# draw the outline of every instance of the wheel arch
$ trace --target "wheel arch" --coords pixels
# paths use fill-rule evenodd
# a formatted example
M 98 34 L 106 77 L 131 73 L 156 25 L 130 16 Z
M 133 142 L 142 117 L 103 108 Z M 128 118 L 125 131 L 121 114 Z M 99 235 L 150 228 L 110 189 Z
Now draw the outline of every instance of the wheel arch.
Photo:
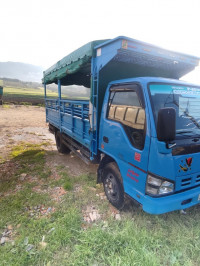
M 106 154 L 103 154 L 103 157 L 100 162 L 97 172 L 97 181 L 98 185 L 100 183 L 102 183 L 103 171 L 103 170 L 108 163 L 113 163 L 111 162 L 115 163 L 118 168 L 119 172 L 120 172 L 119 166 L 118 165 L 115 159 L 110 156 Z M 121 181 L 123 184 L 123 181 L 121 177 Z

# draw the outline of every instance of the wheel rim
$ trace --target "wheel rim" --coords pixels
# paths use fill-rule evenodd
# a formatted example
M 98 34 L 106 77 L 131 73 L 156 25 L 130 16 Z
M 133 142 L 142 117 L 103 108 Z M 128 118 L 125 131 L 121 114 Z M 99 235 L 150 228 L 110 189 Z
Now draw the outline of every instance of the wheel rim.
M 114 176 L 110 173 L 106 176 L 104 184 L 106 195 L 109 196 L 107 197 L 113 201 L 116 201 L 118 199 L 119 195 L 118 187 Z

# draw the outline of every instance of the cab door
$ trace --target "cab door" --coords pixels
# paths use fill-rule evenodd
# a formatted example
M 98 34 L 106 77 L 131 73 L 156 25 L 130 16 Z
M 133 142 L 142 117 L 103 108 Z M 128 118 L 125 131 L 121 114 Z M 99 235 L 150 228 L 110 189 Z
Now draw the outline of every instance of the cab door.
M 148 125 L 147 121 L 147 117 L 145 109 L 145 101 L 141 85 L 137 83 L 129 84 L 112 85 L 109 90 L 109 92 L 105 99 L 100 128 L 100 141 L 99 145 L 101 150 L 105 153 L 114 158 L 118 165 L 123 181 L 124 189 L 126 193 L 140 201 L 141 196 L 145 193 L 145 188 L 147 172 L 149 148 L 150 146 L 150 140 L 147 134 L 147 129 Z

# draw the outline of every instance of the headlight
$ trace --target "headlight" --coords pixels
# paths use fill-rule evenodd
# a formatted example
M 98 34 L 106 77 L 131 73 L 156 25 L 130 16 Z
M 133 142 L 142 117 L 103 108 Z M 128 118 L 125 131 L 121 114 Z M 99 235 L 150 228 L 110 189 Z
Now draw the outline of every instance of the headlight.
M 158 187 L 162 184 L 162 180 L 155 177 L 151 175 L 148 175 L 148 184 L 150 184 L 154 186 Z
M 171 193 L 174 191 L 174 183 L 167 181 L 158 177 L 152 176 L 154 175 L 149 174 L 147 177 L 147 179 L 146 190 L 147 194 L 156 195 L 161 195 Z
M 164 181 L 160 187 L 159 190 L 159 194 L 161 194 L 172 193 L 174 190 L 174 184 L 170 182 L 166 181 Z

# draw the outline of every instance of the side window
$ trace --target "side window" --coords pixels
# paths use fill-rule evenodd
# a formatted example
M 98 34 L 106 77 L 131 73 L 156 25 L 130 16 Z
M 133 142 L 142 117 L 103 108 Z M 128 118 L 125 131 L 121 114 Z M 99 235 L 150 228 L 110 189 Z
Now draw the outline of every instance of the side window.
M 142 107 L 141 100 L 137 92 L 135 89 L 131 89 L 129 84 L 129 88 L 115 88 L 111 90 L 109 100 L 109 105 L 107 114 L 107 118 L 118 122 L 122 124 L 127 135 L 129 139 L 133 146 L 141 150 L 144 148 L 145 134 L 145 111 L 143 105 Z M 133 88 L 137 88 L 135 84 Z

